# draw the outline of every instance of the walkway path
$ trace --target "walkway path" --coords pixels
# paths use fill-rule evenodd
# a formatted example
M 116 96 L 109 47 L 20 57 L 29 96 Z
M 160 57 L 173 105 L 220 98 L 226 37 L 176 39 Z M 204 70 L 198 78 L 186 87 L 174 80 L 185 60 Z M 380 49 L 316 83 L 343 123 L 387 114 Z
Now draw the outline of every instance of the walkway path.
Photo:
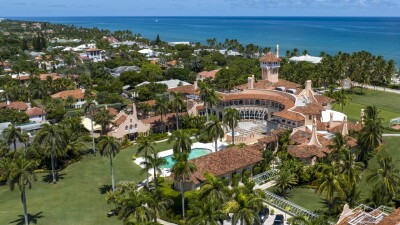
M 400 134 L 382 134 L 383 137 L 400 137 Z
M 366 85 L 365 84 L 363 85 L 356 83 L 354 83 L 354 86 L 362 86 L 364 88 L 368 89 L 381 91 L 393 93 L 400 94 L 400 90 L 387 88 L 383 87 L 376 86 Z

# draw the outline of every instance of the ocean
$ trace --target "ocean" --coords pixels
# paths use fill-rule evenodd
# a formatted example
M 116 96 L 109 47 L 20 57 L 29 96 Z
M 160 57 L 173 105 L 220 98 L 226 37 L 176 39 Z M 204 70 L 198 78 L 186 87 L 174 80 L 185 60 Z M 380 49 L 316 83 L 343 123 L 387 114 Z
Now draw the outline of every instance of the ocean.
M 253 43 L 265 47 L 273 48 L 279 43 L 282 55 L 288 49 L 298 48 L 300 53 L 306 48 L 311 55 L 318 55 L 322 51 L 333 54 L 339 51 L 350 53 L 356 51 L 366 50 L 376 55 L 381 55 L 386 59 L 394 59 L 400 66 L 400 17 L 381 18 L 373 17 L 24 17 L 15 19 L 39 21 L 46 21 L 54 23 L 69 24 L 85 27 L 95 27 L 112 30 L 130 30 L 135 33 L 139 33 L 144 37 L 154 40 L 158 33 L 162 41 L 185 41 L 206 43 L 206 39 L 215 38 L 222 43 L 226 38 L 235 39 L 244 44 Z

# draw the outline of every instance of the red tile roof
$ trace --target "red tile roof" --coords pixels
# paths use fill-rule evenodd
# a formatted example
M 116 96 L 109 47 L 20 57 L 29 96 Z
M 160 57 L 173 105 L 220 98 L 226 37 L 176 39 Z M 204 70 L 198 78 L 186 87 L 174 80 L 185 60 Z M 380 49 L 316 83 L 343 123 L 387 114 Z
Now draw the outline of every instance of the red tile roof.
M 295 104 L 293 100 L 280 96 L 270 95 L 267 93 L 246 93 L 240 92 L 242 93 L 238 93 L 222 94 L 220 96 L 222 101 L 236 100 L 245 99 L 256 99 L 274 101 L 284 105 L 285 109 L 287 109 L 292 108 Z
M 314 97 L 317 101 L 319 103 L 323 105 L 325 104 L 334 102 L 335 100 L 329 97 L 322 95 L 314 95 Z
M 265 136 L 265 137 L 258 139 L 258 143 L 262 144 L 266 144 L 277 141 L 277 140 L 276 136 Z
M 183 85 L 185 86 L 180 86 L 173 88 L 169 89 L 168 92 L 179 92 L 183 94 L 197 94 L 199 93 L 199 89 L 195 90 L 194 87 L 194 85 Z
M 107 108 L 108 115 L 109 114 L 114 116 L 118 115 L 118 110 L 114 108 Z
M 324 110 L 323 106 L 317 103 L 311 103 L 305 106 L 299 106 L 294 109 L 294 111 L 301 113 L 304 115 L 320 115 L 322 110 Z
M 36 107 L 35 107 L 28 109 L 26 112 L 26 113 L 29 117 L 41 115 L 46 114 L 46 113 L 43 109 Z
M 146 124 L 150 124 L 152 128 L 153 127 L 156 127 L 161 126 L 161 116 L 159 115 L 157 116 L 151 117 L 143 119 L 141 121 Z M 174 124 L 176 121 L 175 113 L 169 113 L 165 115 L 163 115 L 163 121 L 165 125 L 172 124 Z M 180 116 L 184 114 L 185 113 L 180 113 Z
M 75 99 L 83 99 L 84 97 L 85 90 L 83 89 L 77 89 L 73 90 L 68 90 L 59 92 L 50 96 L 53 98 L 59 98 L 66 99 L 70 96 L 71 96 Z
M 52 73 L 48 74 L 40 74 L 39 77 L 40 80 L 47 80 L 47 77 L 51 77 L 53 81 L 54 80 L 58 79 L 61 77 L 56 73 Z
M 400 223 L 400 208 L 397 209 L 389 215 L 381 220 L 377 225 L 399 225 Z
M 282 59 L 278 57 L 273 53 L 271 51 L 269 52 L 258 60 L 261 62 L 278 62 L 282 61 Z
M 275 83 L 270 82 L 267 80 L 259 80 L 258 82 L 254 83 L 253 88 L 256 89 L 262 89 L 273 90 L 277 87 L 284 87 L 287 89 L 296 89 L 297 92 L 295 93 L 299 93 L 303 90 L 302 89 L 298 89 L 302 86 L 300 85 L 286 80 L 280 79 Z M 246 83 L 236 86 L 235 87 L 235 88 L 244 90 L 247 89 L 248 89 L 248 84 Z
M 191 175 L 190 180 L 196 184 L 205 181 L 204 173 L 208 172 L 216 176 L 220 176 L 225 174 L 230 173 L 254 164 L 258 163 L 263 160 L 262 153 L 263 145 L 259 144 L 255 144 L 257 145 L 246 146 L 242 148 L 238 147 L 237 146 L 216 152 L 190 160 L 197 167 L 197 171 Z
M 127 119 L 127 115 L 121 114 L 123 115 L 121 115 L 113 121 L 113 122 L 115 126 L 119 126 Z
M 10 102 L 10 103 L 8 106 L 6 102 L 4 102 L 0 103 L 0 108 L 5 108 L 5 107 L 10 109 L 14 109 L 18 110 L 23 111 L 27 110 L 29 107 L 26 103 L 20 101 L 16 101 L 14 102 Z
M 198 73 L 197 75 L 202 78 L 209 78 L 214 79 L 219 70 L 213 70 L 209 71 L 203 71 Z
M 287 148 L 287 152 L 291 155 L 298 158 L 310 158 L 315 156 L 319 158 L 325 157 L 325 155 L 322 149 L 324 148 L 322 147 L 318 147 L 314 145 L 289 145 Z
M 18 76 L 12 79 L 17 80 L 21 80 L 19 81 L 25 80 L 29 80 L 29 77 L 31 76 L 27 75 L 22 75 Z
M 147 104 L 151 106 L 154 106 L 156 104 L 156 100 L 150 100 L 146 101 L 143 101 L 138 103 L 138 105 L 143 104 Z M 131 104 L 130 104 L 131 106 L 133 105 Z
M 298 113 L 286 110 L 282 110 L 284 111 L 281 111 L 273 113 L 274 116 L 290 120 L 295 122 L 304 121 L 304 116 L 303 116 Z

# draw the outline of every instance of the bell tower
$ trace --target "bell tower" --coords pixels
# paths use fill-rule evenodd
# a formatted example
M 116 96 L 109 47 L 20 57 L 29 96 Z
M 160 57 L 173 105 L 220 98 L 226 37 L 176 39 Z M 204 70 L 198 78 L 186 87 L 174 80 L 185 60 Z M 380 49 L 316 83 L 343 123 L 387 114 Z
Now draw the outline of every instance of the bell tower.
M 267 80 L 270 82 L 274 83 L 278 82 L 279 76 L 279 71 L 281 59 L 279 57 L 279 45 L 277 45 L 276 50 L 276 54 L 270 51 L 265 55 L 259 59 L 260 63 L 260 66 L 262 70 L 262 80 Z

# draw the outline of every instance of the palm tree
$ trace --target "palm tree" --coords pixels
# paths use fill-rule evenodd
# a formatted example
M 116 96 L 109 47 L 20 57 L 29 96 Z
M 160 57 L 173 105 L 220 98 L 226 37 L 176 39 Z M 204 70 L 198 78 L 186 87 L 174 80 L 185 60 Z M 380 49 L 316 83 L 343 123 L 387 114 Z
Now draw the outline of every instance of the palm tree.
M 252 194 L 243 187 L 239 187 L 234 190 L 233 198 L 227 202 L 223 206 L 223 212 L 226 213 L 233 214 L 231 221 L 232 225 L 237 225 L 240 221 L 240 225 L 253 225 L 255 221 L 257 225 L 261 223 L 258 219 L 258 212 L 263 205 L 263 201 L 261 196 Z
M 190 219 L 188 220 L 188 224 L 191 225 L 216 225 L 223 224 L 223 220 L 229 219 L 229 214 L 225 213 L 220 210 L 219 206 L 220 205 L 215 202 L 207 202 L 200 200 L 198 200 L 191 203 L 190 204 L 190 208 L 192 209 L 192 213 Z
M 166 199 L 160 191 L 156 189 L 156 190 L 149 192 L 146 201 L 147 205 L 151 210 L 152 208 L 152 214 L 154 217 L 154 222 L 157 223 L 157 217 L 165 213 L 167 209 L 167 207 L 173 204 L 173 201 L 170 199 Z
M 55 184 L 57 180 L 55 170 L 55 157 L 64 155 L 65 151 L 62 147 L 62 141 L 61 128 L 56 125 L 43 124 L 42 128 L 38 133 L 35 139 L 36 142 L 43 146 L 44 150 L 47 154 L 48 155 L 50 155 L 52 171 L 53 183 Z
M 356 155 L 346 148 L 345 148 L 341 150 L 339 165 L 341 174 L 345 175 L 346 180 L 353 184 L 357 183 L 361 178 L 360 175 L 364 165 L 362 162 L 357 162 L 356 159 Z
M 375 106 L 367 106 L 365 109 L 365 114 L 363 118 L 364 124 L 360 132 L 359 141 L 361 149 L 362 150 L 359 157 L 361 161 L 366 162 L 368 154 L 382 144 L 383 140 L 382 134 L 383 134 L 382 118 L 379 117 L 379 112 Z
M 17 148 L 16 143 L 17 140 L 21 142 L 24 140 L 24 134 L 21 129 L 21 128 L 15 126 L 15 123 L 13 123 L 8 126 L 10 127 L 5 128 L 3 132 L 3 136 L 9 145 L 10 144 L 12 143 L 14 148 L 14 150 L 15 152 Z
M 338 91 L 333 93 L 333 96 L 335 100 L 335 104 L 341 106 L 341 112 L 343 112 L 344 106 L 348 104 L 349 103 L 351 99 L 346 92 L 345 89 L 341 89 Z
M 171 169 L 175 179 L 180 182 L 180 187 L 182 202 L 182 217 L 185 218 L 185 204 L 184 195 L 183 182 L 187 180 L 191 174 L 197 170 L 196 166 L 188 160 L 189 155 L 188 152 L 177 152 L 179 153 L 174 153 L 173 158 L 174 161 L 176 162 Z
M 143 153 L 144 153 L 145 165 L 147 165 L 148 155 L 150 155 L 153 150 L 154 152 L 154 141 L 150 140 L 150 138 L 146 137 L 142 137 L 137 139 L 138 145 L 139 146 L 137 151 L 136 155 Z M 147 190 L 149 188 L 148 183 L 148 178 L 149 180 L 148 173 L 148 169 L 146 172 L 146 186 Z M 155 180 L 155 177 L 154 178 Z
M 90 118 L 91 122 L 91 130 L 92 142 L 92 146 L 93 154 L 96 154 L 95 144 L 94 129 L 94 115 L 96 108 L 96 104 L 94 100 L 88 99 L 85 104 L 84 109 L 85 114 L 88 114 Z
M 240 121 L 240 116 L 239 111 L 233 108 L 226 108 L 225 111 L 224 118 L 223 116 L 224 123 L 228 125 L 231 130 L 232 134 L 232 143 L 234 146 L 234 129 L 238 124 L 239 119 Z
M 32 184 L 36 179 L 34 172 L 33 172 L 37 165 L 34 161 L 27 159 L 21 154 L 17 154 L 12 161 L 10 169 L 8 175 L 7 182 L 12 192 L 17 184 L 21 193 L 21 198 L 24 210 L 25 225 L 29 224 L 26 199 L 26 187 L 31 188 Z
M 400 185 L 400 171 L 397 166 L 398 160 L 394 161 L 392 157 L 383 153 L 377 156 L 378 168 L 370 170 L 372 171 L 370 175 L 368 175 L 367 179 L 370 183 L 370 181 L 376 181 L 375 188 L 381 189 L 383 192 L 383 194 L 390 197 L 390 199 L 394 197 L 398 191 L 397 187 Z
M 160 173 L 161 173 L 161 171 L 160 167 L 164 165 L 165 165 L 166 161 L 165 158 L 160 157 L 159 158 L 158 153 L 154 148 L 151 150 L 151 154 L 147 155 L 144 162 L 143 162 L 140 164 L 144 166 L 144 172 L 148 173 L 148 170 L 153 169 L 153 176 L 154 186 L 157 191 L 157 172 Z
M 74 102 L 75 104 L 75 100 L 72 96 L 68 96 L 65 100 L 65 104 L 67 105 L 69 109 L 72 109 L 73 107 Z
M 107 110 L 103 109 L 96 112 L 93 117 L 95 123 L 100 125 L 101 127 L 101 134 L 104 135 L 108 133 L 112 128 L 113 121 L 112 123 L 113 116 L 110 114 L 109 114 Z
M 129 189 L 121 199 L 117 201 L 118 203 L 118 218 L 123 220 L 124 224 L 145 224 L 151 220 L 151 216 L 153 213 L 147 205 L 147 197 L 144 192 L 132 189 Z
M 279 191 L 281 195 L 285 197 L 287 193 L 287 191 L 291 189 L 298 183 L 298 178 L 297 180 L 296 175 L 289 170 L 287 169 L 281 169 L 275 179 L 275 186 L 277 187 L 278 193 Z
M 105 157 L 109 157 L 110 159 L 110 165 L 112 184 L 112 190 L 115 191 L 115 185 L 114 178 L 113 167 L 112 158 L 116 156 L 116 154 L 118 154 L 120 150 L 120 144 L 114 137 L 106 136 L 101 136 L 98 144 L 98 148 L 100 152 L 101 155 Z
M 165 128 L 163 119 L 163 115 L 166 115 L 168 112 L 168 105 L 167 101 L 164 100 L 166 99 L 158 98 L 156 100 L 155 109 L 156 113 L 160 114 L 160 118 L 162 127 L 162 132 L 165 132 Z
M 170 100 L 170 104 L 171 108 L 175 111 L 176 115 L 176 126 L 179 131 L 179 113 L 185 106 L 185 102 L 183 98 L 183 95 L 179 92 L 172 92 L 172 99 Z
M 201 82 L 200 85 L 200 98 L 204 103 L 205 108 L 206 112 L 206 120 L 208 123 L 209 119 L 209 115 L 208 108 L 210 105 L 210 107 L 214 106 L 218 103 L 219 99 L 215 92 L 216 91 L 205 82 Z
M 207 134 L 211 139 L 215 141 L 215 152 L 219 151 L 218 150 L 218 139 L 224 137 L 224 128 L 226 128 L 226 125 L 218 120 L 217 118 L 213 117 L 206 125 L 205 130 Z
M 179 130 L 176 131 L 175 130 L 169 138 L 168 141 L 169 142 L 175 141 L 173 145 L 173 151 L 174 153 L 185 152 L 190 153 L 191 151 L 192 141 L 190 135 L 187 131 Z
M 230 189 L 225 185 L 223 181 L 217 178 L 213 175 L 207 172 L 204 176 L 206 177 L 206 181 L 204 185 L 200 188 L 199 195 L 199 199 L 201 199 L 205 201 L 206 202 L 210 203 L 214 202 L 218 204 L 221 204 L 225 202 L 229 199 Z
M 322 169 L 321 177 L 316 181 L 320 184 L 319 185 L 317 191 L 321 194 L 325 193 L 328 202 L 330 206 L 332 206 L 334 197 L 334 194 L 337 193 L 342 197 L 344 194 L 343 188 L 342 187 L 342 183 L 340 171 L 338 167 L 334 165 L 325 165 Z

